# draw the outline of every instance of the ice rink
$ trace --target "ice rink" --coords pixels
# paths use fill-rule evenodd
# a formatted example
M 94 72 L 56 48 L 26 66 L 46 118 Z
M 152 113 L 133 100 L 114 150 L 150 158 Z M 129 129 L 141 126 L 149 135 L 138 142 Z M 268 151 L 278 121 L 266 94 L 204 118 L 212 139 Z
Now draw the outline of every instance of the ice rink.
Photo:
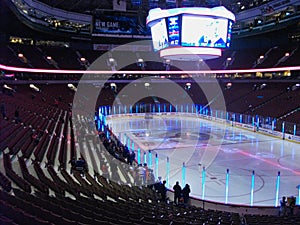
M 278 194 L 278 205 L 282 196 L 299 196 L 297 187 L 300 183 L 300 153 L 299 144 L 234 127 L 230 123 L 224 124 L 185 115 L 176 115 L 170 116 L 164 115 L 154 116 L 149 118 L 134 116 L 130 118 L 116 117 L 106 120 L 114 133 L 131 148 L 133 147 L 136 152 L 140 147 L 141 157 L 141 162 L 144 162 L 144 151 L 147 158 L 148 166 L 154 170 L 155 175 L 167 180 L 171 189 L 177 180 L 183 187 L 185 182 L 191 186 L 192 196 L 218 202 L 250 205 L 252 200 L 254 206 L 275 206 Z M 154 162 L 156 153 L 158 157 L 158 163 Z M 169 160 L 169 174 L 167 167 L 167 156 Z M 206 178 L 203 186 L 203 174 Z M 152 157 L 148 156 L 151 149 Z M 280 171 L 280 179 L 277 178 Z M 205 166 L 205 173 L 202 172 Z

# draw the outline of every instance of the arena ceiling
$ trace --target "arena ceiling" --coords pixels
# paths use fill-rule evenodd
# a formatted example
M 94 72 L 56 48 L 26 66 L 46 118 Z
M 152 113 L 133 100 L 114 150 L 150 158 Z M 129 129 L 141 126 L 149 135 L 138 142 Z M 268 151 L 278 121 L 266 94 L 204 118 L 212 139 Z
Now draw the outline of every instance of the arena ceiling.
M 114 4 L 126 4 L 126 11 L 138 12 L 141 11 L 147 11 L 151 8 L 155 8 L 158 7 L 163 8 L 186 7 L 198 6 L 199 7 L 207 7 L 223 5 L 230 10 L 234 12 L 239 12 L 239 11 L 254 7 L 271 2 L 273 0 L 66 0 L 39 0 L 39 1 L 56 8 L 65 9 L 63 10 L 85 13 L 94 13 L 101 12 L 101 10 L 114 10 Z

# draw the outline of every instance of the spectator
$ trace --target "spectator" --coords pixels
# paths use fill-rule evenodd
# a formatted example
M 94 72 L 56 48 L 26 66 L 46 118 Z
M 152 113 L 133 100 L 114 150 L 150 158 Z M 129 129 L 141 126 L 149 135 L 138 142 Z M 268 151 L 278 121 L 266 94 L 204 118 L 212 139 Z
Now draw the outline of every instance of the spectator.
M 112 160 L 109 161 L 109 162 L 111 173 L 111 179 L 115 181 L 121 180 L 120 179 L 120 177 L 118 171 L 118 165 L 117 167 L 118 161 L 114 159 Z
M 153 185 L 149 185 L 149 186 L 152 190 L 153 187 L 155 191 L 158 192 L 159 192 L 160 188 L 161 184 L 162 186 L 162 180 L 161 182 L 162 177 L 158 177 L 158 179 Z
M 138 167 L 139 180 L 139 184 L 144 185 L 146 182 L 145 183 L 146 179 L 146 169 L 141 165 L 143 164 L 139 164 Z
M 178 180 L 174 186 L 173 185 L 174 195 L 174 202 L 177 206 L 180 198 L 181 198 L 182 190 L 181 185 L 180 187 Z
M 129 171 L 134 180 L 134 184 L 136 185 L 137 176 L 136 169 L 135 167 L 130 166 L 129 169 Z
M 147 185 L 149 186 L 155 183 L 155 177 L 153 171 L 153 170 L 148 168 L 147 174 L 146 175 Z
M 109 179 L 110 177 L 109 178 L 109 173 L 108 168 L 106 164 L 102 159 L 100 162 L 102 174 L 102 176 Z
M 159 193 L 161 194 L 161 201 L 166 202 L 166 197 L 167 189 L 165 185 L 166 185 L 166 181 L 164 180 L 162 184 L 163 185 L 160 185 Z
M 280 202 L 280 207 L 279 216 L 282 216 L 280 215 L 285 216 L 286 216 L 286 205 L 287 203 L 286 198 L 287 197 L 283 196 L 281 201 Z
M 188 204 L 190 191 L 190 186 L 187 184 L 186 184 L 182 191 L 182 193 L 184 201 L 184 205 L 186 206 Z
M 40 141 L 40 137 L 37 131 L 33 130 L 32 133 L 32 139 L 35 146 L 38 145 L 39 141 Z
M 70 174 L 72 174 L 72 171 L 75 169 L 76 161 L 75 157 L 72 157 L 72 159 L 70 159 L 69 164 L 71 164 Z
M 127 158 L 129 156 L 127 155 L 131 155 L 130 154 L 129 150 L 126 144 L 124 147 L 123 154 L 123 158 Z
M 292 196 L 288 199 L 290 199 L 289 208 L 290 206 L 290 215 L 293 216 L 294 214 L 294 208 L 296 204 L 296 197 Z
M 150 170 L 147 165 L 147 163 L 143 163 L 145 164 L 143 165 L 145 174 L 144 177 L 144 184 L 146 184 L 147 186 L 148 182 L 148 181 Z
M 132 165 L 134 160 L 135 160 L 135 153 L 136 152 L 132 151 L 129 156 L 129 164 Z
M 86 167 L 85 160 L 81 158 L 79 158 L 76 162 L 75 166 L 76 170 L 80 172 L 82 176 L 83 174 L 84 176 L 84 174 Z

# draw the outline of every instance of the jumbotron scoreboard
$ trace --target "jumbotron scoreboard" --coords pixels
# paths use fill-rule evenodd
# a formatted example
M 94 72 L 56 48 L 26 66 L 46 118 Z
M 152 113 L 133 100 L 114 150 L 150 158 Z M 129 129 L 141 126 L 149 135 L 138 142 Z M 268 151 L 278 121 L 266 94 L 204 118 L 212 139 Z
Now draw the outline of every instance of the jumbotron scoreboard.
M 232 28 L 235 18 L 234 14 L 221 6 L 222 7 L 206 8 L 201 7 L 179 8 L 163 10 L 159 8 L 150 10 L 147 19 L 147 25 L 150 27 L 154 51 L 159 51 L 161 57 L 169 59 L 185 60 L 202 59 L 208 59 L 220 57 L 222 53 L 222 49 L 230 48 Z

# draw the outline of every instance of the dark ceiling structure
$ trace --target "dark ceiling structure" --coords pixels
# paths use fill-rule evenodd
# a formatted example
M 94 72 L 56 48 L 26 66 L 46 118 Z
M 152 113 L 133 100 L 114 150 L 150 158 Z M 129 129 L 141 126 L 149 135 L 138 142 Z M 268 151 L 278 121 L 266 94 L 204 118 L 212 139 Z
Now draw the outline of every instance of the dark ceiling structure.
M 237 12 L 269 3 L 273 0 L 67 0 L 39 0 L 42 2 L 53 7 L 63 9 L 69 11 L 94 14 L 102 11 L 103 10 L 110 11 L 114 11 L 114 4 L 122 5 L 120 4 L 126 5 L 126 11 L 132 12 L 147 11 L 152 8 L 157 8 L 155 7 L 164 8 L 187 7 L 205 7 L 224 6 L 233 12 Z

